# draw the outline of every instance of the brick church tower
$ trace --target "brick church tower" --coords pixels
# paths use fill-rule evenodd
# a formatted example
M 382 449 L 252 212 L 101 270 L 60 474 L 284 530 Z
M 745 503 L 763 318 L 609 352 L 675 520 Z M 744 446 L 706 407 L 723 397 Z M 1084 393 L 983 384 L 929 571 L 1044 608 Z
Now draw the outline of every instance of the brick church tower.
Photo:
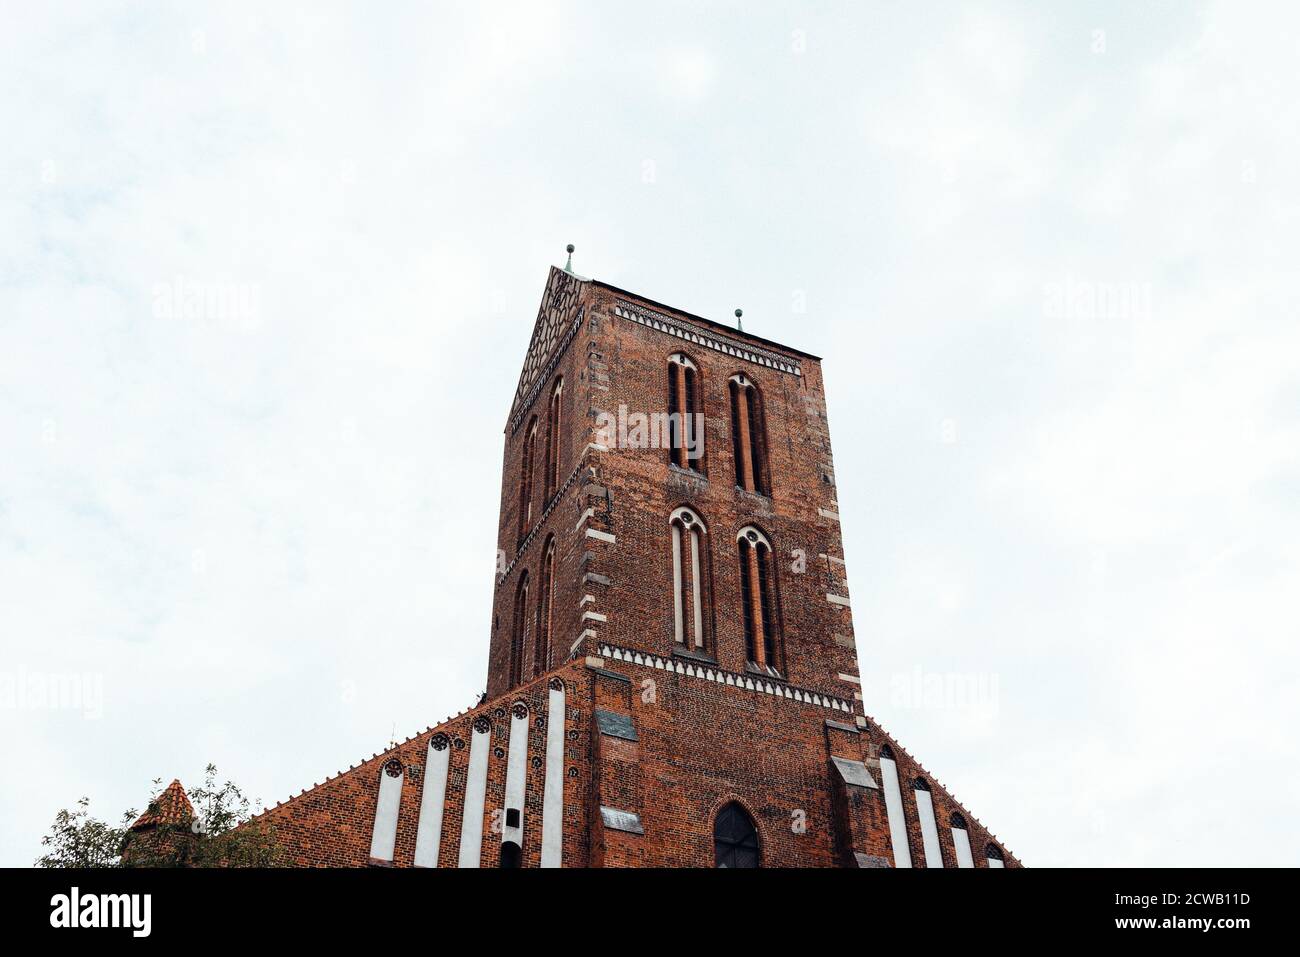
M 464 867 L 705 866 L 1018 867 L 1016 859 L 913 758 L 864 713 L 820 362 L 817 357 L 552 267 L 507 419 L 486 699 L 470 709 L 264 812 L 289 860 L 302 865 Z

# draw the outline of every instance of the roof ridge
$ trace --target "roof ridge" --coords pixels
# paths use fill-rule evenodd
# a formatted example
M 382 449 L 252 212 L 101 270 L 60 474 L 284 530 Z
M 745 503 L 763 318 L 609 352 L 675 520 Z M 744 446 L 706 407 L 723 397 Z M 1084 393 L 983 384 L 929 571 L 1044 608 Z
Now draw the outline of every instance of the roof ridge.
M 291 794 L 284 800 L 267 807 L 251 816 L 249 820 L 254 820 L 346 774 L 356 770 L 366 763 L 379 760 L 386 761 L 413 740 L 460 719 L 474 720 L 483 712 L 500 705 L 503 700 L 523 693 L 538 682 L 551 680 L 556 674 L 569 666 L 571 662 L 565 663 L 542 674 L 531 681 L 508 690 L 493 698 L 449 716 L 437 724 L 429 726 L 382 750 L 377 752 L 344 770 L 340 770 L 296 794 Z

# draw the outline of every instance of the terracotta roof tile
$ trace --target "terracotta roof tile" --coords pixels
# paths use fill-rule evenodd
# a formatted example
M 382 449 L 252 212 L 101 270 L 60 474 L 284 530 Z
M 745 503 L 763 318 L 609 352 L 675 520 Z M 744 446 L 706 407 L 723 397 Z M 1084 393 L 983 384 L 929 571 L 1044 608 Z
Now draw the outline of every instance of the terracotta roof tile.
M 140 830 L 161 824 L 184 824 L 190 821 L 194 815 L 193 807 L 180 782 L 177 778 L 153 800 L 142 815 L 131 825 L 131 831 Z

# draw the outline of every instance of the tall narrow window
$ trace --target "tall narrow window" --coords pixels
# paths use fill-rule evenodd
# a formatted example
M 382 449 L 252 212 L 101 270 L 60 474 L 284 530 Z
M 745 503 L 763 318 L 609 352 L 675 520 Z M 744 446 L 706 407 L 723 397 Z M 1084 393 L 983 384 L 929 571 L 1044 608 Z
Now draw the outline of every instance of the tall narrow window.
M 674 511 L 670 518 L 672 546 L 674 631 L 675 646 L 699 653 L 707 653 L 706 623 L 710 621 L 708 577 L 708 558 L 706 529 L 698 515 L 688 508 L 682 507 Z
M 918 776 L 913 781 L 914 796 L 922 834 L 925 863 L 927 868 L 941 868 L 945 866 L 939 839 L 933 799 L 929 783 L 925 778 Z
M 538 589 L 537 618 L 534 634 L 534 647 L 533 676 L 539 675 L 551 666 L 551 644 L 555 542 L 553 536 L 547 540 L 539 576 Z
M 719 868 L 758 868 L 760 863 L 760 850 L 757 830 L 752 818 L 739 803 L 731 802 L 719 811 L 714 823 L 715 866 Z
M 538 430 L 538 423 L 535 416 L 529 423 L 525 435 L 521 456 L 519 515 L 519 538 L 523 537 L 531 530 L 533 515 L 533 462 Z
M 668 406 L 668 438 L 671 463 L 681 468 L 704 473 L 704 422 L 701 385 L 698 368 L 689 357 L 679 353 L 669 357 Z
M 557 379 L 552 390 L 547 415 L 547 428 L 545 454 L 545 469 L 543 503 L 548 504 L 558 488 L 559 478 L 560 425 L 563 378 Z
M 529 581 L 527 571 L 523 571 L 517 588 L 511 637 L 509 668 L 509 686 L 513 688 L 519 684 L 522 678 L 524 655 L 531 617 L 528 613 Z
M 752 380 L 741 373 L 729 379 L 731 429 L 736 485 L 742 489 L 765 495 L 770 495 L 767 461 L 767 444 L 761 396 Z
M 747 526 L 738 533 L 739 564 L 742 600 L 742 612 L 748 664 L 760 671 L 779 678 L 782 668 L 782 649 L 775 579 L 775 570 L 770 543 L 763 533 L 752 526 Z
M 950 817 L 950 829 L 958 868 L 971 868 L 975 867 L 970 844 L 966 821 L 963 815 L 958 812 L 953 812 Z

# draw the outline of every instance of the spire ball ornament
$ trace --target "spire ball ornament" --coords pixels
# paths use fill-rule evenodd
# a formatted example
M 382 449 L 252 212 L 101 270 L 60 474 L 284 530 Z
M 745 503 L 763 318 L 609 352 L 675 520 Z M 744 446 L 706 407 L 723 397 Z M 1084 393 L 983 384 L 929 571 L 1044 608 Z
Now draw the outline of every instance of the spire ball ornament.
M 743 325 L 741 321 L 743 313 L 742 309 L 738 308 L 734 311 L 738 331 L 743 331 Z
M 571 243 L 566 245 L 566 250 L 568 254 L 568 259 L 566 263 L 565 270 L 567 272 L 572 272 L 572 255 L 575 250 L 575 245 Z

